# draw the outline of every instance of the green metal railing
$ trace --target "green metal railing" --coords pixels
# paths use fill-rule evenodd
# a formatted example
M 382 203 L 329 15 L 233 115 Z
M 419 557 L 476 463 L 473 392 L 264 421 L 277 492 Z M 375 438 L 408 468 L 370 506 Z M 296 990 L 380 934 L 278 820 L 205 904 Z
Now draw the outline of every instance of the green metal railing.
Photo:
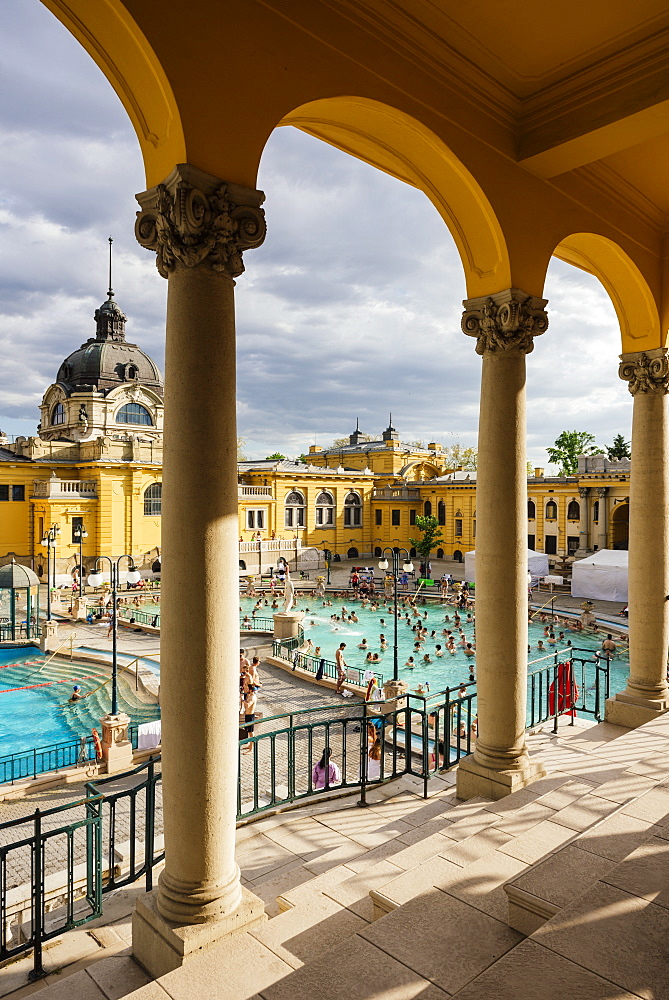
M 149 625 L 153 627 L 160 628 L 160 612 L 149 612 L 133 608 L 121 607 L 118 611 L 118 619 L 130 624 L 135 623 Z
M 94 742 L 91 736 L 83 736 L 78 739 L 61 742 L 22 752 L 17 752 L 0 757 L 0 784 L 13 784 L 18 781 L 36 777 L 41 773 L 77 766 L 85 767 L 89 762 L 94 762 L 96 758 Z M 128 730 L 133 749 L 137 749 L 138 735 L 138 725 L 131 725 Z
M 16 641 L 38 639 L 41 637 L 41 628 L 37 623 L 29 624 L 16 622 L 14 625 L 5 623 L 0 624 L 0 641 Z
M 606 655 L 595 655 L 595 651 L 568 647 L 548 654 L 529 664 L 527 710 L 527 727 L 531 728 L 553 718 L 553 731 L 558 732 L 558 720 L 561 715 L 570 714 L 572 726 L 577 714 L 592 715 L 598 723 L 602 719 L 606 701 L 610 693 L 610 657 Z
M 46 975 L 41 957 L 44 942 L 100 916 L 102 912 L 102 816 L 100 795 L 88 798 L 42 811 L 38 809 L 31 815 L 0 824 L 0 836 L 3 840 L 12 831 L 18 831 L 18 840 L 0 846 L 0 961 L 14 957 L 33 948 L 34 962 L 30 978 L 36 979 Z M 29 922 L 20 921 L 19 933 L 14 932 L 18 918 L 11 901 L 10 872 L 25 868 L 27 861 L 30 873 Z M 51 855 L 56 853 L 60 863 L 65 840 L 65 881 L 63 886 L 49 892 L 46 887 L 46 877 Z M 86 863 L 85 875 L 76 874 L 79 841 L 84 843 Z M 76 818 L 67 818 L 74 809 L 84 813 Z M 64 816 L 64 822 L 52 822 L 52 817 Z
M 240 629 L 245 631 L 274 632 L 274 623 L 273 619 L 264 617 L 259 617 L 252 614 L 240 617 Z

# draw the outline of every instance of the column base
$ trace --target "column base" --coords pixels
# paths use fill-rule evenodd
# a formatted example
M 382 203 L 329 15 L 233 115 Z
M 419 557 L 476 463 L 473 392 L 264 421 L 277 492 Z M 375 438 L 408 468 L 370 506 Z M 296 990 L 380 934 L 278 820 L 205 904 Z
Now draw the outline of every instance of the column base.
M 462 760 L 458 766 L 456 780 L 456 795 L 458 799 L 468 799 L 479 796 L 495 800 L 500 799 L 530 784 L 547 774 L 542 763 L 526 759 L 519 768 L 497 770 L 477 763 L 472 756 Z
M 158 888 L 139 898 L 132 916 L 132 952 L 135 959 L 153 979 L 157 979 L 182 966 L 219 943 L 225 938 L 253 927 L 267 920 L 263 901 L 242 886 L 242 900 L 237 909 L 215 922 L 181 925 L 165 919 L 157 910 Z
M 620 692 L 612 698 L 606 700 L 605 721 L 611 724 L 629 728 L 636 728 L 656 718 L 669 710 L 669 701 L 665 699 L 647 699 Z
M 102 752 L 106 773 L 116 773 L 129 770 L 133 767 L 133 751 L 132 744 L 128 737 L 128 727 L 131 719 L 123 712 L 116 715 L 107 715 L 100 721 L 102 732 Z
M 299 633 L 299 628 L 304 616 L 303 611 L 274 612 L 274 629 L 273 638 L 276 640 L 283 640 L 297 637 Z

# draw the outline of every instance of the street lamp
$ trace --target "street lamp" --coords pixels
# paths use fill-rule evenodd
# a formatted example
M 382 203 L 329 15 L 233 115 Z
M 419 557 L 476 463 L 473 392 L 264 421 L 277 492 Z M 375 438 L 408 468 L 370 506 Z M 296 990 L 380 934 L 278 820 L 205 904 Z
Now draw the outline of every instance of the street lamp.
M 73 533 L 74 542 L 79 544 L 79 596 L 83 598 L 84 590 L 84 576 L 83 553 L 83 539 L 89 536 L 84 527 L 80 522 L 74 526 Z
M 393 579 L 394 617 L 393 675 L 393 680 L 398 681 L 398 651 L 397 620 L 398 616 L 397 605 L 397 582 L 400 569 L 400 556 L 403 552 L 405 557 L 402 569 L 404 573 L 412 573 L 414 568 L 408 550 L 403 548 L 386 547 L 382 551 L 378 566 L 384 573 L 388 571 L 389 565 L 386 553 L 391 553 L 392 568 L 390 572 Z
M 328 549 L 324 549 L 324 558 L 326 563 L 327 571 L 327 580 L 326 582 L 329 587 L 331 580 L 330 576 L 331 568 L 332 552 Z
M 56 539 L 60 534 L 60 528 L 58 524 L 54 524 L 45 532 L 40 544 L 47 548 L 47 620 L 51 621 L 51 548 L 54 547 L 54 587 L 55 585 L 55 568 L 56 564 L 55 551 Z
M 120 574 L 120 563 L 122 559 L 128 559 L 130 563 L 130 569 L 126 577 L 128 584 L 136 584 L 141 577 L 135 566 L 132 556 L 123 554 L 115 562 L 109 556 L 98 556 L 95 571 L 88 576 L 88 584 L 94 588 L 100 587 L 103 581 L 103 576 L 98 567 L 100 560 L 105 559 L 109 562 L 112 592 L 112 691 L 111 716 L 118 716 L 117 670 L 117 591 Z

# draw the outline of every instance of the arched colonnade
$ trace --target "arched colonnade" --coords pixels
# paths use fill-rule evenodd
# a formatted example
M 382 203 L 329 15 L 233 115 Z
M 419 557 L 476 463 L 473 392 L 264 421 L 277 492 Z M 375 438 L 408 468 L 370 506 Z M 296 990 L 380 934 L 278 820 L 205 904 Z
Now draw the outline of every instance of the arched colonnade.
M 528 758 L 524 736 L 527 656 L 525 383 L 527 358 L 536 336 L 546 334 L 549 319 L 543 292 L 546 270 L 553 254 L 597 276 L 611 296 L 621 326 L 621 376 L 633 395 L 633 450 L 630 501 L 630 600 L 631 672 L 628 690 L 609 706 L 609 719 L 631 726 L 668 706 L 666 679 L 669 580 L 667 392 L 669 373 L 664 333 L 667 310 L 659 245 L 636 231 L 623 212 L 613 219 L 595 197 L 590 202 L 522 167 L 494 122 L 453 103 L 445 112 L 428 87 L 412 90 L 399 61 L 385 72 L 350 39 L 298 30 L 269 4 L 253 2 L 235 7 L 234 36 L 219 34 L 215 24 L 183 25 L 184 6 L 165 3 L 158 14 L 147 0 L 43 0 L 92 56 L 112 84 L 133 122 L 144 157 L 147 189 L 138 196 L 137 239 L 156 255 L 159 272 L 168 280 L 162 542 L 161 684 L 166 865 L 157 890 L 139 906 L 134 923 L 134 952 L 154 974 L 182 963 L 192 952 L 258 916 L 258 900 L 241 887 L 234 855 L 236 801 L 238 605 L 237 507 L 234 282 L 265 237 L 264 194 L 255 188 L 258 166 L 268 136 L 278 126 L 295 126 L 423 190 L 448 227 L 459 250 L 468 289 L 461 326 L 482 363 L 477 490 L 477 649 L 479 733 L 475 754 L 459 766 L 458 794 L 501 796 L 532 781 L 542 770 Z M 208 428 L 208 448 L 193 447 L 203 425 Z M 418 231 L 407 233 L 407 254 L 421 239 Z M 205 379 L 220 386 L 217 394 L 199 392 Z

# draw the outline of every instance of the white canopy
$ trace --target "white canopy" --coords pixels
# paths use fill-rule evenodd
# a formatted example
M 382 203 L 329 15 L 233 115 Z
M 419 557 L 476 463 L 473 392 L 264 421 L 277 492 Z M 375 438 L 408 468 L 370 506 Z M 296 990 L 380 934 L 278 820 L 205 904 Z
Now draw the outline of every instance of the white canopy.
M 528 571 L 531 575 L 534 583 L 539 577 L 548 576 L 549 570 L 548 558 L 544 553 L 540 553 L 528 548 L 527 553 Z M 465 553 L 465 568 L 464 579 L 468 582 L 475 582 L 475 559 L 476 555 L 475 551 Z
M 572 578 L 571 593 L 573 597 L 621 602 L 628 602 L 628 551 L 603 549 L 598 551 L 591 556 L 574 562 L 572 569 Z

